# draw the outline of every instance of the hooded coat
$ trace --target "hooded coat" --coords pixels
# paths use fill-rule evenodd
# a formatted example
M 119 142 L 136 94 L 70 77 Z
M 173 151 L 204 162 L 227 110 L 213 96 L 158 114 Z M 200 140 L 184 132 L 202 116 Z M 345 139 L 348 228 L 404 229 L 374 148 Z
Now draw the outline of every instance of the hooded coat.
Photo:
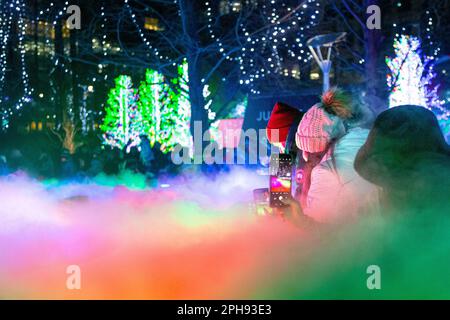
M 435 206 L 434 212 L 444 212 L 450 208 L 450 149 L 443 135 L 436 117 L 430 110 L 419 106 L 408 106 L 396 107 L 383 112 L 377 118 L 366 142 L 359 151 L 355 160 L 355 169 L 360 175 L 383 189 L 383 203 L 385 208 L 390 208 L 400 213 L 408 213 L 419 212 L 423 209 Z

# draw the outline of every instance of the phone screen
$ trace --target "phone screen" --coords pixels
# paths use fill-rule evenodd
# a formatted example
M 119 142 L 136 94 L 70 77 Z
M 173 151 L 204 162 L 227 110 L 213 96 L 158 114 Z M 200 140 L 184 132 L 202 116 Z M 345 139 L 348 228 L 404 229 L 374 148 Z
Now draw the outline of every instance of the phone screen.
M 270 188 L 271 192 L 282 193 L 287 193 L 291 192 L 291 187 L 292 183 L 290 177 L 283 177 L 271 176 L 270 179 Z
M 271 156 L 270 176 L 270 207 L 282 207 L 286 206 L 283 201 L 291 196 L 292 184 L 292 172 L 293 168 L 292 157 L 288 154 L 276 154 Z

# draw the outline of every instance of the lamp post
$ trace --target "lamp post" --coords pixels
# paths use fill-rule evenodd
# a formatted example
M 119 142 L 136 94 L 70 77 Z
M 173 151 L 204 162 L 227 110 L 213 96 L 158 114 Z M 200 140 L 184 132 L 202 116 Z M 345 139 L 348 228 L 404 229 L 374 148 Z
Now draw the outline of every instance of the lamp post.
M 346 34 L 344 31 L 340 33 L 335 33 L 315 36 L 307 41 L 307 44 L 312 54 L 319 66 L 323 74 L 323 92 L 329 91 L 330 86 L 330 75 L 332 64 L 331 58 L 332 48 L 334 44 L 341 41 L 345 38 Z M 326 48 L 326 53 L 324 56 L 321 48 Z

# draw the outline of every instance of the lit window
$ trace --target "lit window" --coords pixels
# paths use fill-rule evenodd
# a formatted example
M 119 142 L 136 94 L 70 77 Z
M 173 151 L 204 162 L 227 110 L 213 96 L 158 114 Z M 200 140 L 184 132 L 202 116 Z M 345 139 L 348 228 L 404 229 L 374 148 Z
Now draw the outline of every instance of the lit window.
M 157 18 L 153 18 L 147 17 L 145 19 L 144 28 L 148 30 L 155 31 L 160 31 L 161 29 L 159 25 L 159 21 Z
M 66 24 L 63 24 L 62 29 L 62 37 L 65 38 L 65 39 L 70 37 L 70 29 L 68 25 L 68 23 L 64 23 Z M 53 30 L 54 32 L 54 27 Z
M 36 22 L 24 18 L 25 28 L 25 35 L 33 37 L 36 35 L 42 39 L 55 39 L 55 28 L 54 24 L 40 19 L 37 23 L 37 31 L 36 28 Z M 66 23 L 62 23 L 62 34 L 63 38 L 68 38 L 70 35 L 70 30 Z
M 320 76 L 318 72 L 311 72 L 310 75 L 310 79 L 313 80 L 319 80 L 320 78 Z
M 232 11 L 235 12 L 239 12 L 241 9 L 241 2 L 239 1 L 234 1 L 231 6 L 232 6 Z
M 291 76 L 296 79 L 300 79 L 300 69 L 298 64 L 294 66 L 291 71 Z

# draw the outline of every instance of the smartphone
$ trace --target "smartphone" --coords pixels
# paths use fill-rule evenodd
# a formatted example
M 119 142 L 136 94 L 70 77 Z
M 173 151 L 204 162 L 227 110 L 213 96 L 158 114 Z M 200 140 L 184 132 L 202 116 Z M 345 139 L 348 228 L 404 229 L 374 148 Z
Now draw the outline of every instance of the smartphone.
M 269 188 L 259 188 L 261 189 L 257 189 L 253 190 L 254 210 L 254 212 L 258 215 L 263 216 L 270 215 L 272 211 L 270 207 L 269 202 L 270 197 Z
M 269 203 L 270 207 L 283 207 L 287 206 L 283 203 L 283 200 L 290 198 L 292 193 L 292 180 L 293 162 L 291 154 L 276 154 L 271 156 L 270 166 L 269 171 L 270 171 L 269 198 Z

